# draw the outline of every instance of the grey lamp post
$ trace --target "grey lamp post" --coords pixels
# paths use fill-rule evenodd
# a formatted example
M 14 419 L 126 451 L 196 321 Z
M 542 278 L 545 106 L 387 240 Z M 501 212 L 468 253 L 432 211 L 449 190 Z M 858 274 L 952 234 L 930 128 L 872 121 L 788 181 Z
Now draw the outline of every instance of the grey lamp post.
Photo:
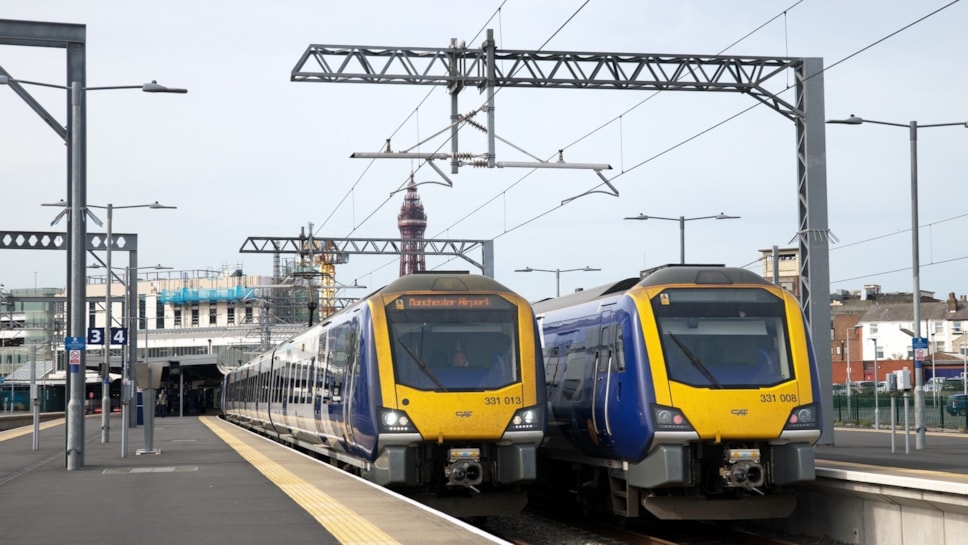
M 874 395 L 875 407 L 874 411 L 875 425 L 875 430 L 879 430 L 879 405 L 878 392 L 879 388 L 878 373 L 878 365 L 877 342 L 876 338 L 869 339 L 873 342 L 874 346 Z
M 109 442 L 110 404 L 110 348 L 113 338 L 111 333 L 112 317 L 111 288 L 113 281 L 111 269 L 112 257 L 112 233 L 113 211 L 117 209 L 138 208 L 167 209 L 173 209 L 177 207 L 161 205 L 156 201 L 150 204 L 115 206 L 110 203 L 105 206 L 86 205 L 90 208 L 102 208 L 107 210 L 105 251 L 105 265 L 106 269 L 105 304 L 104 349 L 104 360 L 102 372 L 102 443 Z M 133 366 L 128 366 L 126 379 L 133 381 Z M 123 429 L 127 429 L 127 419 L 122 417 Z
M 543 269 L 527 267 L 520 269 L 516 269 L 515 272 L 544 272 L 555 273 L 556 281 L 556 297 L 560 296 L 560 273 L 580 271 L 585 272 L 601 271 L 601 268 L 594 268 L 587 266 L 583 268 L 565 269 Z
M 698 220 L 709 219 L 723 220 L 726 219 L 739 219 L 741 216 L 732 216 L 721 213 L 716 215 L 696 217 L 691 217 L 687 218 L 681 215 L 677 218 L 648 215 L 641 213 L 637 216 L 623 218 L 626 220 L 647 220 L 651 219 L 662 220 L 675 221 L 679 222 L 680 230 L 680 264 L 685 264 L 685 222 Z
M 86 130 L 83 124 L 82 106 L 84 93 L 91 90 L 140 89 L 144 92 L 159 93 L 187 93 L 186 89 L 170 88 L 160 85 L 155 81 L 141 85 L 94 87 L 83 87 L 77 80 L 66 86 L 14 79 L 6 75 L 0 75 L 0 86 L 15 83 L 70 90 L 70 132 L 66 135 L 71 151 L 69 208 L 64 211 L 69 213 L 68 246 L 70 276 L 68 310 L 71 338 L 85 338 L 85 298 L 86 232 L 82 214 L 86 209 L 86 174 L 85 170 Z M 79 350 L 79 359 L 70 363 L 67 379 L 70 385 L 67 412 L 66 465 L 68 471 L 82 468 L 84 461 L 84 427 L 83 400 L 85 385 L 85 350 Z M 36 111 L 46 118 L 45 112 L 32 105 Z
M 103 331 L 104 360 L 101 371 L 102 385 L 102 393 L 101 404 L 102 414 L 101 443 L 109 443 L 111 406 L 110 395 L 110 347 L 115 339 L 111 333 L 112 317 L 112 252 L 113 244 L 112 237 L 113 211 L 117 209 L 140 208 L 163 209 L 174 209 L 178 207 L 162 205 L 156 201 L 150 204 L 144 204 L 116 206 L 110 203 L 106 205 L 86 205 L 87 209 L 95 208 L 107 210 L 105 252 L 105 267 L 106 271 L 105 294 L 105 325 Z M 122 375 L 128 380 L 133 382 L 133 367 L 127 370 L 128 374 Z M 62 201 L 54 204 L 43 204 L 43 206 L 67 206 L 66 202 Z M 127 419 L 123 418 L 124 426 L 127 429 Z
M 963 358 L 963 371 L 962 375 L 963 389 L 963 393 L 968 397 L 968 350 L 966 350 L 966 337 L 968 337 L 968 333 L 962 333 L 962 341 L 961 350 Z
M 907 124 L 872 120 L 851 115 L 846 119 L 825 121 L 829 124 L 859 125 L 865 123 L 908 128 L 910 137 L 910 174 L 912 217 L 912 262 L 913 284 L 913 317 L 915 338 L 920 342 L 921 337 L 920 310 L 919 261 L 919 248 L 917 154 L 917 134 L 919 128 L 929 128 L 951 126 L 960 126 L 968 128 L 968 122 L 960 122 L 919 125 L 917 121 L 911 121 Z M 915 357 L 915 411 L 916 445 L 917 450 L 923 449 L 925 445 L 925 403 L 923 387 L 923 361 Z
M 930 333 L 931 343 L 930 348 L 931 354 L 932 376 L 932 380 L 934 385 L 934 379 L 937 375 L 936 374 L 936 369 L 935 356 L 936 348 L 934 344 L 935 333 Z M 933 407 L 937 407 L 937 392 L 934 386 L 932 388 Z
M 122 457 L 126 457 L 128 449 L 128 422 L 137 422 L 129 417 L 130 404 L 135 383 L 134 376 L 134 365 L 137 352 L 137 325 L 135 320 L 137 316 L 136 297 L 126 305 L 127 315 L 125 322 L 129 330 L 129 356 L 123 360 L 122 412 Z M 137 269 L 169 270 L 173 268 L 160 265 L 140 267 L 126 267 L 125 272 L 125 286 L 128 291 L 137 294 Z M 147 322 L 146 324 L 145 352 L 147 361 Z M 133 281 L 135 285 L 133 289 L 130 285 L 132 278 L 132 272 L 134 276 Z

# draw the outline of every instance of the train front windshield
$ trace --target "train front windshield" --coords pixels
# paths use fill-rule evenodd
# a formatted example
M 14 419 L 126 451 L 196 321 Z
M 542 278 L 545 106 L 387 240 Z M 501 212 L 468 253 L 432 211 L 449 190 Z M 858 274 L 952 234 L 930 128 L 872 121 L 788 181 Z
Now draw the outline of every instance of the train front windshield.
M 708 289 L 683 288 L 665 290 L 652 299 L 652 306 L 657 322 L 668 374 L 670 380 L 698 387 L 718 388 L 762 387 L 774 385 L 794 378 L 783 300 L 764 290 L 752 288 Z
M 496 389 L 520 381 L 520 376 L 517 325 L 517 308 L 505 299 L 492 295 L 421 295 L 400 297 L 386 307 L 394 371 L 397 383 L 419 389 L 441 391 L 476 391 Z

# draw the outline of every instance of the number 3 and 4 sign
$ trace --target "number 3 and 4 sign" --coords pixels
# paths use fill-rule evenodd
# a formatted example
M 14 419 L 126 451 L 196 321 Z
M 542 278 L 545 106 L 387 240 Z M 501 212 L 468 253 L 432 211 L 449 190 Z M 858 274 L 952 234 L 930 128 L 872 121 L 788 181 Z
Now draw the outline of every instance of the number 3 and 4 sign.
M 87 333 L 87 345 L 105 345 L 104 328 L 88 328 Z M 127 332 L 127 328 L 116 328 L 112 327 L 110 330 L 110 339 L 109 344 L 126 345 L 128 341 Z

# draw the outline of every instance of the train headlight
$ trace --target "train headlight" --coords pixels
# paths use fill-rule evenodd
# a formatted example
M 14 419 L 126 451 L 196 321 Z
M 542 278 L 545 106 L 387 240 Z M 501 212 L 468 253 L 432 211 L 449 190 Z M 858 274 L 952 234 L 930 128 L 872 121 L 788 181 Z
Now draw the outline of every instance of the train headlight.
M 814 429 L 818 428 L 818 410 L 816 404 L 807 405 L 796 407 L 791 411 L 784 429 L 789 430 Z
M 381 432 L 400 433 L 409 433 L 416 432 L 415 428 L 412 424 L 407 414 L 402 411 L 386 408 L 382 408 L 380 418 Z
M 510 422 L 505 431 L 525 431 L 542 430 L 544 425 L 539 407 L 533 406 L 517 410 L 512 417 Z
M 653 419 L 656 431 L 693 431 L 694 429 L 681 411 L 677 408 L 659 405 L 653 405 L 652 409 Z

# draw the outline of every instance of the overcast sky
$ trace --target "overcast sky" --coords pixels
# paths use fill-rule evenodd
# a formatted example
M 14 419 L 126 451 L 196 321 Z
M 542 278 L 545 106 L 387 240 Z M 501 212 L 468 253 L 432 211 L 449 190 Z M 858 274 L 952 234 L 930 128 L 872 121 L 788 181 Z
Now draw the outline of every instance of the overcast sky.
M 964 52 L 968 50 L 968 4 L 944 1 L 724 0 L 528 0 L 388 2 L 226 1 L 37 0 L 4 3 L 2 19 L 86 24 L 88 86 L 132 85 L 150 81 L 190 89 L 187 95 L 151 95 L 125 90 L 88 92 L 88 203 L 118 207 L 159 201 L 178 210 L 116 209 L 112 230 L 139 234 L 139 262 L 188 269 L 242 268 L 247 274 L 271 274 L 271 256 L 238 253 L 247 237 L 294 237 L 311 223 L 318 237 L 399 238 L 396 222 L 404 194 L 389 195 L 413 175 L 417 181 L 440 180 L 431 169 L 409 161 L 350 159 L 353 152 L 381 150 L 389 138 L 394 150 L 450 150 L 443 137 L 430 138 L 449 123 L 450 100 L 445 88 L 290 82 L 289 74 L 309 44 L 446 48 L 452 37 L 477 47 L 491 27 L 500 49 L 605 52 L 820 57 L 824 60 L 826 118 L 861 117 L 889 122 L 929 124 L 968 121 Z M 495 114 L 497 136 L 516 146 L 498 143 L 498 161 L 549 159 L 564 148 L 566 161 L 612 164 L 608 176 L 621 195 L 591 194 L 562 207 L 560 201 L 600 186 L 600 178 L 584 171 L 462 168 L 451 188 L 429 183 L 418 187 L 429 218 L 426 238 L 495 240 L 496 279 L 532 300 L 555 295 L 555 273 L 514 273 L 525 266 L 547 270 L 593 267 L 602 271 L 560 273 L 561 293 L 637 275 L 639 269 L 680 261 L 678 221 L 624 221 L 625 216 L 701 217 L 724 212 L 742 219 L 688 221 L 685 225 L 686 261 L 750 267 L 760 273 L 760 249 L 792 246 L 798 225 L 795 127 L 788 119 L 763 106 L 723 123 L 755 102 L 737 94 L 522 88 L 498 91 Z M 911 291 L 911 192 L 909 131 L 905 127 L 827 125 L 828 226 L 838 241 L 830 244 L 831 288 L 851 290 L 877 283 L 886 291 Z M 940 296 L 968 293 L 968 238 L 967 129 L 941 126 L 918 131 L 922 288 Z M 63 141 L 13 92 L 0 86 L 0 230 L 51 231 L 66 229 L 66 222 L 49 227 L 58 210 L 39 206 L 66 197 L 67 160 Z M 0 253 L 0 282 L 9 288 L 65 286 L 65 256 L 59 252 L 7 250 Z M 64 51 L 0 45 L 0 65 L 17 79 L 64 84 Z M 353 256 L 337 269 L 337 282 L 378 288 L 397 276 L 398 259 L 390 256 Z M 64 92 L 32 86 L 25 88 L 64 125 L 67 117 Z M 486 153 L 485 136 L 464 130 L 460 138 L 462 152 Z M 462 114 L 480 107 L 486 96 L 467 88 L 459 97 Z M 429 268 L 470 269 L 469 263 L 428 257 Z

